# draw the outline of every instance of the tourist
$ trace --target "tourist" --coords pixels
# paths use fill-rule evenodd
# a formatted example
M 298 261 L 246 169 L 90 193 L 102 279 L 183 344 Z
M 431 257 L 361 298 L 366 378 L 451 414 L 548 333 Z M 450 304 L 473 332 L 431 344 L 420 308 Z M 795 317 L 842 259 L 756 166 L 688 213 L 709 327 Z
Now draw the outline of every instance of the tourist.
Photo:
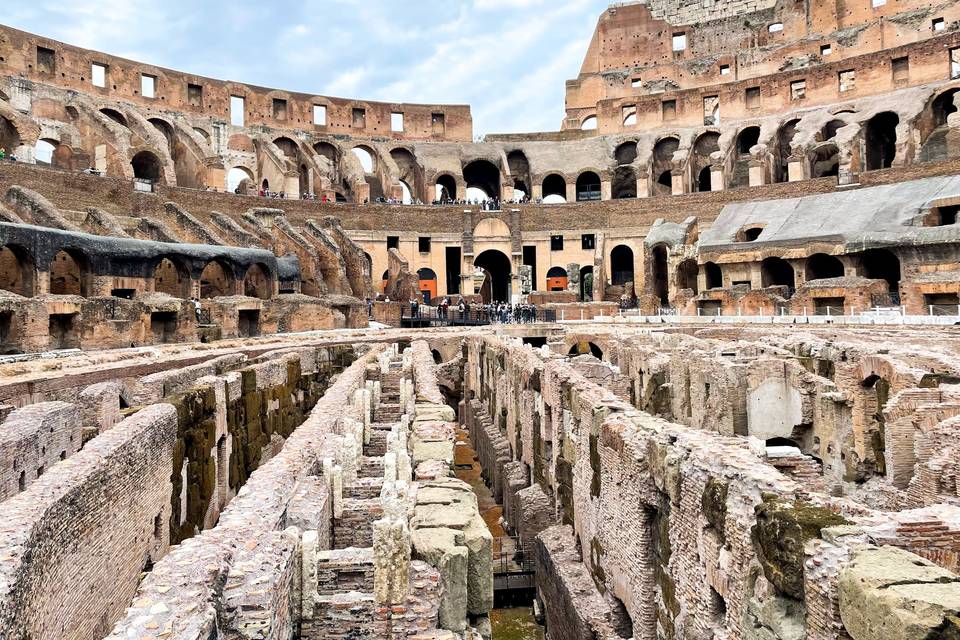
M 1 147 L 0 148 L 0 160 L 1 160 L 5 159 L 6 155 L 6 152 L 5 148 Z

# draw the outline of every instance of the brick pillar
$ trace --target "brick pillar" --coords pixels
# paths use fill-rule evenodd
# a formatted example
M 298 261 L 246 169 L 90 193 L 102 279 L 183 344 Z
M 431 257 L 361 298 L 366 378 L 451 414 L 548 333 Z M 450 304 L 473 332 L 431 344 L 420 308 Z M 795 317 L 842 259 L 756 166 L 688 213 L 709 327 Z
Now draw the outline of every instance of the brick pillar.
M 612 199 L 612 182 L 609 180 L 601 180 L 601 200 L 606 201 Z
M 566 198 L 567 202 L 576 202 L 576 182 L 570 183 L 569 181 L 566 185 Z
M 725 179 L 722 166 L 713 166 L 711 169 L 711 191 L 723 191 L 725 188 Z

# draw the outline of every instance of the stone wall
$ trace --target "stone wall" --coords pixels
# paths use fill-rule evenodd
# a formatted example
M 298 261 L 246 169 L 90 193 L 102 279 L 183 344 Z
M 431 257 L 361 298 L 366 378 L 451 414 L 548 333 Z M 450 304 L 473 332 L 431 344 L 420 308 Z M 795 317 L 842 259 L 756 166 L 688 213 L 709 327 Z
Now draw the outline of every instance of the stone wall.
M 55 465 L 24 492 L 2 503 L 3 522 L 0 526 L 0 627 L 10 639 L 43 638 L 70 640 L 101 639 L 129 605 L 143 571 L 161 558 L 168 549 L 171 482 L 171 461 L 176 440 L 176 411 L 169 404 L 149 406 L 88 443 L 81 452 Z

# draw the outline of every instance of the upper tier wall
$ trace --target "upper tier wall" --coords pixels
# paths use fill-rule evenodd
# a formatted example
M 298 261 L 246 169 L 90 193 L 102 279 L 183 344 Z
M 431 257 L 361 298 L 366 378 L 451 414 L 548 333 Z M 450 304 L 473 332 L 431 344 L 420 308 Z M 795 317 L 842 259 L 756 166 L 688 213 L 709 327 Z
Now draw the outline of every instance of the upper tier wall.
M 470 141 L 472 137 L 472 117 L 468 105 L 423 105 L 375 102 L 306 94 L 213 79 L 163 68 L 77 47 L 47 38 L 0 25 L 0 74 L 18 76 L 29 81 L 52 84 L 107 99 L 131 101 L 145 107 L 183 112 L 193 115 L 230 120 L 231 95 L 245 98 L 245 123 L 263 125 L 284 129 L 300 129 L 312 132 L 364 137 L 379 136 L 402 140 Z M 155 98 L 144 97 L 141 93 L 141 76 L 154 78 Z M 94 64 L 106 67 L 104 87 L 96 87 L 92 81 L 92 68 Z M 314 125 L 314 105 L 326 107 L 326 125 Z M 390 119 L 393 113 L 403 113 L 403 132 L 392 132 Z M 364 111 L 363 118 L 359 117 L 358 109 Z
M 951 54 L 959 65 L 957 25 L 960 21 L 960 4 L 947 2 L 934 5 L 918 0 L 892 1 L 873 8 L 871 0 L 858 0 L 843 4 L 800 0 L 777 3 L 750 3 L 751 12 L 740 7 L 727 16 L 723 9 L 744 4 L 736 1 L 714 3 L 710 8 L 685 2 L 679 11 L 637 4 L 612 7 L 601 16 L 578 77 L 567 82 L 565 129 L 579 129 L 585 118 L 597 115 L 600 134 L 704 121 L 704 98 L 719 95 L 725 120 L 756 117 L 849 99 L 861 98 L 955 77 L 960 71 L 951 67 Z M 856 79 L 841 88 L 840 73 L 854 72 Z M 676 107 L 661 117 L 661 103 L 673 101 Z M 636 124 L 624 121 L 630 113 L 636 113 Z

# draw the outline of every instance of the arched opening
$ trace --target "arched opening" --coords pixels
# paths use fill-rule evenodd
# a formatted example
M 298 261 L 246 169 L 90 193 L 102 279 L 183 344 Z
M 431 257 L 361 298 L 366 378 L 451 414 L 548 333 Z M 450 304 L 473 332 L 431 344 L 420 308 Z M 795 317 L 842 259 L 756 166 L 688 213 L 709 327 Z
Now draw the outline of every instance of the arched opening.
M 756 242 L 762 234 L 765 227 L 760 225 L 756 225 L 754 226 L 748 226 L 741 229 L 737 234 L 735 240 L 737 242 Z
M 651 174 L 655 180 L 652 186 L 653 195 L 672 195 L 672 163 L 674 154 L 679 148 L 679 139 L 675 137 L 668 137 L 657 142 L 654 148 L 651 166 Z
M 807 260 L 805 265 L 806 281 L 844 277 L 845 273 L 844 265 L 837 257 L 821 253 L 810 256 Z
M 35 163 L 42 165 L 53 165 L 57 144 L 53 141 L 42 139 L 37 141 L 34 151 Z
M 707 290 L 723 288 L 723 277 L 721 267 L 715 263 L 711 262 L 707 262 L 704 266 L 706 285 Z
M 635 170 L 631 165 L 617 167 L 613 172 L 612 187 L 612 195 L 613 199 L 629 199 L 637 197 L 637 182 Z
M 821 140 L 824 141 L 835 138 L 839 130 L 847 125 L 847 123 L 841 119 L 834 119 L 825 124 L 821 131 Z
M 865 142 L 866 170 L 873 170 L 882 169 L 891 167 L 896 156 L 897 133 L 896 129 L 899 124 L 899 116 L 892 112 L 884 112 L 876 115 L 868 121 L 866 128 Z
M 580 280 L 579 299 L 582 301 L 592 301 L 594 288 L 594 270 L 593 266 L 585 266 L 580 269 Z
M 190 280 L 187 271 L 170 258 L 163 258 L 154 271 L 154 291 L 158 293 L 163 293 L 175 298 L 186 299 L 190 297 Z
M 615 286 L 624 286 L 629 283 L 635 282 L 634 271 L 634 252 L 629 246 L 623 245 L 618 245 L 611 251 L 611 283 Z
M 433 358 L 435 364 L 443 364 L 443 358 L 441 354 L 438 350 L 434 349 L 430 351 Z
M 399 147 L 390 151 L 390 156 L 397 168 L 401 185 L 406 187 L 403 198 L 404 204 L 412 204 L 414 200 L 424 197 L 424 183 L 423 171 L 414 155 L 408 148 Z
M 791 290 L 795 289 L 795 275 L 793 267 L 784 259 L 777 257 L 771 257 L 761 261 L 761 280 L 763 288 L 775 286 L 788 286 Z
M 501 174 L 499 168 L 491 162 L 484 160 L 474 160 L 463 167 L 463 177 L 468 189 L 476 189 L 484 193 L 487 198 L 496 198 L 500 196 Z
M 652 283 L 652 292 L 657 298 L 662 307 L 668 307 L 669 303 L 668 261 L 667 247 L 663 245 L 658 245 L 653 248 L 651 253 L 652 263 L 651 267 Z
M 113 109 L 108 108 L 104 108 L 100 110 L 100 114 L 101 113 L 122 126 L 127 127 L 127 121 L 125 117 L 118 111 Z
M 498 250 L 487 250 L 477 256 L 474 262 L 475 268 L 483 272 L 485 276 L 481 291 L 481 295 L 485 303 L 496 302 L 510 302 L 510 281 L 512 269 L 511 263 L 508 257 Z
M 19 133 L 13 123 L 5 117 L 0 116 L 0 148 L 5 149 L 8 155 L 14 153 L 21 143 L 21 139 Z
M 890 399 L 891 391 L 891 383 L 880 375 L 872 374 L 861 382 L 861 401 L 863 414 L 867 427 L 865 437 L 869 440 L 867 460 L 873 462 L 873 470 L 876 475 L 886 475 L 885 436 L 885 421 L 884 408 Z
M 738 134 L 737 141 L 737 156 L 734 162 L 732 174 L 730 180 L 730 188 L 736 188 L 749 186 L 750 157 L 750 150 L 759 143 L 760 128 L 756 126 L 752 126 L 744 129 Z
M 61 250 L 54 257 L 49 269 L 50 285 L 50 295 L 64 295 L 87 296 L 87 262 L 83 255 L 73 250 Z
M 958 112 L 954 100 L 960 89 L 951 88 L 936 96 L 931 102 L 929 108 L 918 122 L 922 143 L 918 161 L 923 162 L 941 160 L 949 157 L 950 153 L 948 118 L 952 114 Z
M 617 164 L 621 166 L 631 164 L 636 160 L 638 153 L 637 143 L 634 141 L 628 141 L 619 145 L 614 152 L 614 156 Z
M 422 268 L 417 272 L 419 280 L 419 289 L 424 303 L 429 305 L 433 299 L 438 296 L 438 280 L 437 275 L 431 268 Z
M 268 269 L 264 266 L 258 263 L 250 266 L 247 271 L 244 277 L 244 296 L 266 300 L 272 298 L 272 284 Z
M 513 150 L 507 156 L 507 160 L 509 169 L 514 182 L 515 197 L 521 197 L 515 192 L 519 189 L 525 195 L 529 195 L 529 187 L 531 180 L 529 162 L 524 152 L 517 150 Z
M 677 268 L 677 288 L 680 290 L 691 290 L 695 296 L 699 293 L 698 277 L 699 273 L 699 267 L 695 259 L 687 259 L 680 263 Z
M 141 151 L 135 155 L 131 161 L 135 178 L 149 181 L 153 183 L 160 181 L 162 170 L 162 166 L 158 157 L 153 153 L 149 151 Z
M 26 297 L 32 297 L 34 293 L 34 275 L 35 267 L 33 261 L 24 249 L 14 246 L 0 247 L 0 289 Z
M 453 176 L 447 174 L 437 177 L 436 186 L 437 200 L 443 202 L 457 200 L 458 198 L 456 182 Z
M 568 284 L 568 275 L 566 269 L 559 267 L 552 267 L 547 274 L 547 291 L 553 292 L 560 291 L 566 291 Z
M 872 249 L 860 254 L 861 275 L 867 279 L 884 280 L 888 283 L 890 292 L 895 293 L 899 292 L 899 285 L 901 278 L 901 264 L 899 258 L 889 250 L 883 249 Z
M 164 137 L 166 141 L 168 150 L 173 154 L 175 139 L 175 135 L 172 126 L 167 122 L 158 118 L 152 118 L 148 120 Z
M 759 126 L 752 126 L 744 129 L 738 134 L 737 143 L 738 151 L 740 155 L 749 155 L 752 147 L 758 144 L 761 131 Z
M 272 142 L 278 147 L 285 157 L 295 160 L 299 157 L 299 151 L 297 143 L 289 138 L 285 137 L 279 137 Z
M 955 95 L 960 91 L 960 89 L 954 88 L 943 92 L 935 98 L 931 104 L 931 112 L 934 128 L 942 127 L 948 124 L 948 118 L 951 114 L 956 113 L 958 109 L 954 102 Z
M 781 126 L 777 134 L 775 158 L 776 156 L 775 171 L 775 181 L 780 183 L 789 181 L 789 159 L 792 153 L 792 142 L 796 134 L 799 119 L 795 119 L 787 122 Z
M 603 360 L 603 351 L 597 345 L 592 342 L 586 341 L 579 341 L 571 346 L 568 352 L 568 356 L 573 357 L 577 357 L 585 355 L 591 355 L 599 360 Z
M 598 121 L 597 116 L 593 115 L 587 117 L 582 121 L 581 126 L 581 130 L 588 131 L 597 130 L 598 126 Z
M 233 278 L 231 270 L 225 265 L 215 260 L 208 263 L 202 271 L 200 281 L 200 299 L 209 299 L 233 295 Z
M 261 190 L 265 192 L 269 191 L 270 187 L 270 184 L 268 179 L 264 178 L 261 183 Z
M 566 183 L 564 178 L 558 174 L 551 174 L 545 178 L 542 184 L 542 194 L 544 203 L 551 204 L 566 202 Z
M 589 171 L 581 174 L 578 178 L 576 184 L 576 197 L 577 201 L 597 201 L 601 199 L 601 181 L 599 175 L 593 171 Z
M 249 194 L 255 187 L 255 178 L 251 171 L 244 167 L 235 167 L 230 169 L 227 174 L 226 189 L 230 192 L 242 194 Z
M 719 134 L 715 132 L 706 132 L 697 139 L 693 151 L 693 173 L 695 180 L 692 191 L 701 192 L 707 192 L 712 190 L 711 162 L 712 163 L 711 155 L 720 150 L 719 143 Z
M 407 182 L 400 180 L 401 192 L 401 202 L 406 205 L 413 204 L 413 193 L 410 186 Z
M 376 169 L 375 155 L 372 149 L 364 146 L 357 146 L 352 149 L 352 152 L 359 162 L 365 174 L 369 175 L 374 173 Z

